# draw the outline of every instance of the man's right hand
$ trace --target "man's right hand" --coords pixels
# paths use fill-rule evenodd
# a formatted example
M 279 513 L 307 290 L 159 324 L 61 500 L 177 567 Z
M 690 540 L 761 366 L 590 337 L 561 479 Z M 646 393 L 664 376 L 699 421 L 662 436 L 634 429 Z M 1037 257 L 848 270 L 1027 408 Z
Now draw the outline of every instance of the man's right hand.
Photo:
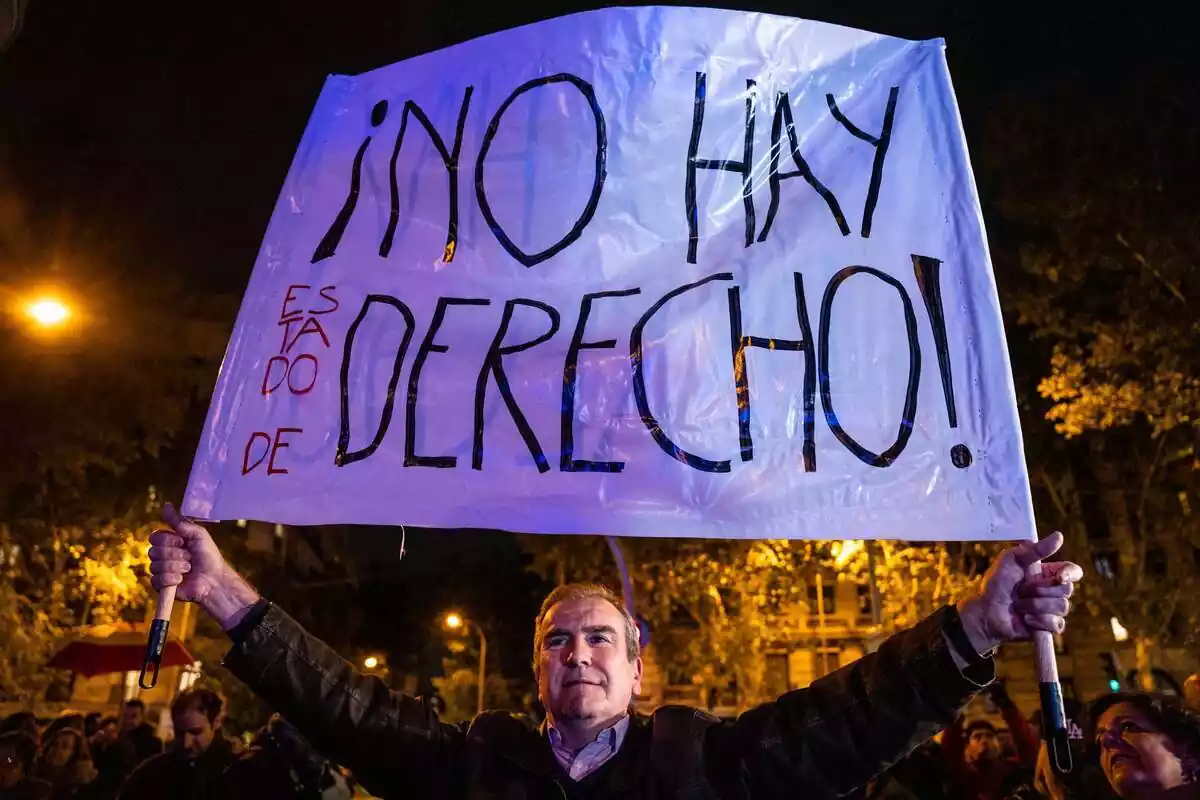
M 259 599 L 258 593 L 227 564 L 205 528 L 182 518 L 171 504 L 165 504 L 162 518 L 170 528 L 157 530 L 150 537 L 151 546 L 149 553 L 152 584 L 158 591 L 170 586 L 177 586 L 176 598 L 181 601 L 199 603 L 226 631 L 235 626 Z

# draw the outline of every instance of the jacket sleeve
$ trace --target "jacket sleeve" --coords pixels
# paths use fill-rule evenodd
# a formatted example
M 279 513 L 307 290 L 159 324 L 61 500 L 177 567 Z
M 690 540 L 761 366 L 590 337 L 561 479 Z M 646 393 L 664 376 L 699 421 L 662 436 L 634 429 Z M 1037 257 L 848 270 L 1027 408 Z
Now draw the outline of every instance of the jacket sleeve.
M 362 675 L 329 647 L 311 635 L 279 608 L 271 604 L 249 629 L 231 635 L 235 642 L 223 665 L 291 723 L 326 757 L 349 768 L 372 795 L 438 797 L 447 795 L 465 735 L 459 727 L 441 722 L 428 702 L 389 690 L 378 677 Z
M 789 692 L 777 700 L 746 712 L 735 721 L 710 727 L 705 746 L 711 777 L 723 783 L 735 778 L 754 797 L 786 797 L 802 790 L 806 797 L 838 797 L 860 787 L 951 723 L 975 693 L 996 678 L 993 660 L 973 655 L 962 669 L 956 664 L 946 637 L 951 626 L 962 626 L 955 609 L 947 606 L 914 627 L 887 638 L 879 650 L 813 683 L 809 688 Z

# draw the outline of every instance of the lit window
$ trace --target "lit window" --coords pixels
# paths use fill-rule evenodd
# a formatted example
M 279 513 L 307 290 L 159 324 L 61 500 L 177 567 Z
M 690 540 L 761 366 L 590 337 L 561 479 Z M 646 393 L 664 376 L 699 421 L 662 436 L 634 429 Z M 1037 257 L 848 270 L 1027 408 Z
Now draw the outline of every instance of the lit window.
M 179 691 L 186 691 L 194 685 L 200 676 L 201 672 L 201 662 L 196 662 L 182 667 L 180 676 Z

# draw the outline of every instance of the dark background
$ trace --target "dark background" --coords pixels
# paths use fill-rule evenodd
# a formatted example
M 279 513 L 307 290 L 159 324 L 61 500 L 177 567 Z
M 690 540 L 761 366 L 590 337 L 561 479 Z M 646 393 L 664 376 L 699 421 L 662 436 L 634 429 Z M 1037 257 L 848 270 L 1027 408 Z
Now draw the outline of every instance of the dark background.
M 567 2 L 551 13 L 534 5 L 478 4 L 478 13 L 467 13 L 463 3 L 337 3 L 292 2 L 212 3 L 205 4 L 33 2 L 22 35 L 0 65 L 3 123 L 21 188 L 36 205 L 39 221 L 52 226 L 66 215 L 103 230 L 126 245 L 148 278 L 165 269 L 185 276 L 198 288 L 240 292 L 246 282 L 280 186 L 326 74 L 354 74 L 487 33 L 592 6 Z M 761 3 L 738 7 L 843 24 L 905 38 L 944 37 L 969 142 L 975 146 L 989 105 L 1001 93 L 1034 89 L 1069 74 L 1084 75 L 1097 86 L 1152 63 L 1193 71 L 1187 20 L 1152 3 L 1120 5 L 1070 3 L 852 2 Z

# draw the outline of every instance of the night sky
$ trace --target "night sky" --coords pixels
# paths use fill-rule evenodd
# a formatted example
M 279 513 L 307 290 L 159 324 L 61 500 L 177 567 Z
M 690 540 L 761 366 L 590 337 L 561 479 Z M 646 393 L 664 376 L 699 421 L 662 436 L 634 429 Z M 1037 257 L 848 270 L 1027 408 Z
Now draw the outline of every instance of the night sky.
M 24 30 L 0 63 L 0 178 L 11 182 L 31 218 L 33 239 L 50 251 L 62 237 L 80 236 L 105 243 L 105 255 L 89 269 L 120 269 L 123 279 L 150 284 L 169 272 L 196 292 L 242 293 L 286 171 L 326 74 L 362 72 L 459 41 L 547 17 L 538 7 L 504 3 L 479 4 L 487 13 L 468 16 L 461 3 L 331 2 L 106 3 L 32 0 Z M 1169 17 L 1154 3 L 1131 4 L 1120 14 L 1095 3 L 848 2 L 844 0 L 785 3 L 762 0 L 751 9 L 843 24 L 912 39 L 943 36 L 967 132 L 977 162 L 987 110 L 1003 93 L 1026 93 L 1066 76 L 1082 76 L 1098 87 L 1147 65 L 1195 71 L 1186 19 Z M 375 582 L 360 598 L 382 644 L 395 644 L 436 610 L 454 601 L 485 608 L 515 594 L 536 594 L 539 585 L 524 577 L 510 538 L 499 535 L 410 535 L 408 557 L 392 581 Z M 529 603 L 511 603 L 496 624 L 528 637 Z M 518 671 L 529 656 L 525 639 L 503 652 L 506 669 Z M 557 5 L 557 14 L 596 6 L 572 2 Z
M 423 52 L 547 16 L 535 6 L 478 4 L 490 13 L 472 16 L 449 8 L 461 4 L 264 2 L 203 4 L 182 10 L 172 4 L 133 2 L 115 4 L 32 1 L 25 29 L 0 66 L 4 137 L 20 192 L 35 204 L 36 217 L 49 231 L 60 230 L 64 219 L 103 232 L 125 246 L 119 249 L 150 274 L 169 269 L 201 287 L 239 293 L 245 285 L 278 192 L 326 74 L 363 72 Z M 1146 62 L 1187 64 L 1185 24 L 1143 3 L 1134 14 L 1100 13 L 1092 3 L 836 2 L 781 3 L 762 0 L 754 9 L 844 24 L 906 38 L 944 37 L 969 140 L 977 143 L 989 103 L 1001 92 L 1028 89 L 1074 72 L 1102 82 Z M 560 4 L 561 13 L 590 8 L 585 3 Z

